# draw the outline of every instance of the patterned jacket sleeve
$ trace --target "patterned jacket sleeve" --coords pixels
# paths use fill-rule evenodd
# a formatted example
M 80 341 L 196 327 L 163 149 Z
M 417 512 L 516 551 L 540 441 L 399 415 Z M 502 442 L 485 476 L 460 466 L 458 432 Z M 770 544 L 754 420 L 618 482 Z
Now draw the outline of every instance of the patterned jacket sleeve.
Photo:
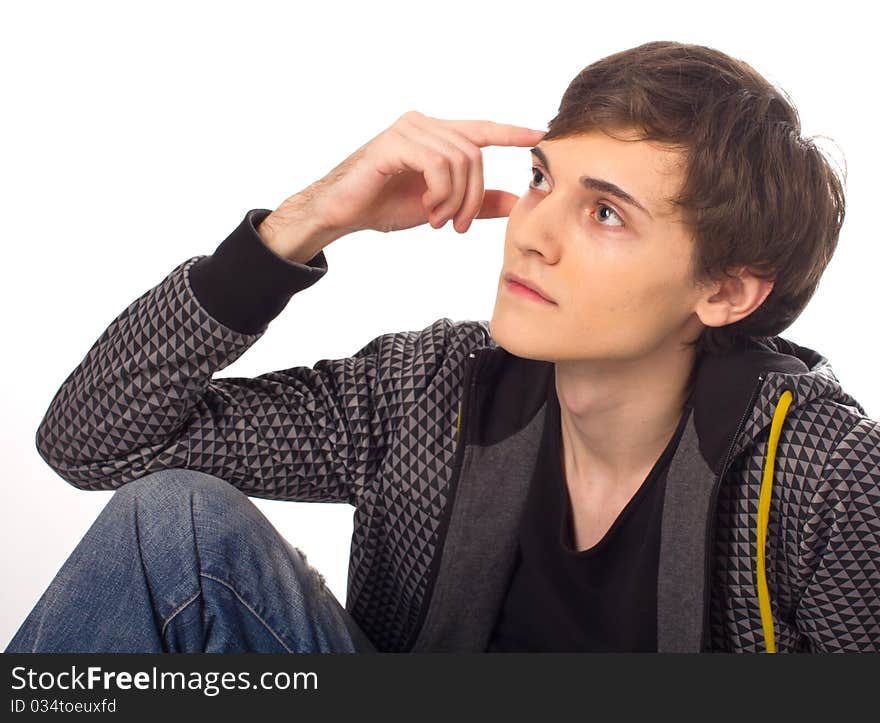
M 42 458 L 65 480 L 83 490 L 110 490 L 156 470 L 177 466 L 204 471 L 227 480 L 251 496 L 287 500 L 355 503 L 375 473 L 404 405 L 416 397 L 444 363 L 453 332 L 465 328 L 442 318 L 421 331 L 388 333 L 375 338 L 349 358 L 319 361 L 312 367 L 296 367 L 247 378 L 212 379 L 212 374 L 234 362 L 257 340 L 295 292 L 314 283 L 328 268 L 322 251 L 305 265 L 282 260 L 261 243 L 255 228 L 269 210 L 253 210 L 212 256 L 193 257 L 177 266 L 160 284 L 144 293 L 114 319 L 56 393 L 38 429 L 35 442 Z
M 806 587 L 796 609 L 796 625 L 808 638 L 812 652 L 880 652 L 880 423 L 861 416 L 830 455 L 820 484 L 814 494 L 802 527 L 802 568 L 805 572 Z

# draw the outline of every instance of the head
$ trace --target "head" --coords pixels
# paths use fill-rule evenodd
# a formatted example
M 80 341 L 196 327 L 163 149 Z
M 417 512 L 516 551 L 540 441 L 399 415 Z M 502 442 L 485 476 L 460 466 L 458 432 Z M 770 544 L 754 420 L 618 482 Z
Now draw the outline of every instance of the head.
M 813 140 L 801 138 L 798 112 L 786 97 L 748 65 L 711 48 L 672 42 L 653 42 L 600 59 L 580 72 L 564 93 L 559 110 L 533 154 L 529 186 L 508 215 L 503 266 L 490 330 L 497 343 L 520 357 L 548 360 L 633 360 L 661 349 L 722 353 L 750 338 L 776 336 L 794 321 L 810 299 L 835 249 L 845 211 L 842 182 Z M 512 291 L 505 278 L 511 272 L 539 285 L 554 304 L 540 303 Z

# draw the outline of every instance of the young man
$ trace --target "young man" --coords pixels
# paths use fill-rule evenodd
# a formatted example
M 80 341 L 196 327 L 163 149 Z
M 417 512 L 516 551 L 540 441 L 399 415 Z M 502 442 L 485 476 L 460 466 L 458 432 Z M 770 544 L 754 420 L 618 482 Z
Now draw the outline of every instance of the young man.
M 801 137 L 795 108 L 748 65 L 707 47 L 656 41 L 588 65 L 572 82 L 547 133 L 482 121 L 443 121 L 410 111 L 323 178 L 275 210 L 253 210 L 212 255 L 188 259 L 116 318 L 60 389 L 37 434 L 39 452 L 62 477 L 82 489 L 120 489 L 14 638 L 9 650 L 239 650 L 243 649 L 425 651 L 880 651 L 880 427 L 840 385 L 823 355 L 778 336 L 805 307 L 835 249 L 845 211 L 841 182 L 812 142 Z M 289 300 L 327 273 L 322 247 L 357 229 L 399 230 L 427 222 L 465 232 L 473 218 L 510 216 L 492 321 L 437 321 L 422 330 L 381 335 L 352 356 L 249 378 L 211 379 L 256 341 Z M 356 507 L 346 611 L 336 604 L 319 579 L 256 513 L 245 497 L 348 502 Z M 534 155 L 531 184 L 523 197 L 483 189 L 479 147 L 491 144 L 528 146 Z M 123 602 L 94 594 L 109 587 L 131 591 Z

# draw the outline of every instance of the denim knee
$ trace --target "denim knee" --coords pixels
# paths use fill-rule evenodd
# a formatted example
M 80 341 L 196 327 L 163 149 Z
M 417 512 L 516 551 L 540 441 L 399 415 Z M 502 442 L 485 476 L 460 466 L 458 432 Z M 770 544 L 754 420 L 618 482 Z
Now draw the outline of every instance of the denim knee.
M 261 538 L 271 537 L 271 524 L 245 494 L 225 480 L 210 474 L 184 468 L 166 468 L 135 479 L 119 487 L 106 505 L 107 525 L 116 530 L 117 539 L 132 538 L 147 576 L 156 577 L 157 582 L 178 579 L 172 587 L 177 593 L 194 587 L 195 575 L 202 571 L 215 572 L 226 569 L 238 556 L 240 552 Z
M 246 494 L 226 480 L 204 472 L 182 468 L 166 468 L 135 479 L 118 488 L 107 507 L 113 507 L 127 519 L 133 518 L 142 542 L 154 541 L 169 554 L 168 545 L 191 542 L 201 549 L 200 563 L 203 570 L 215 570 L 226 566 L 234 560 L 253 555 L 274 557 L 288 553 L 308 564 L 305 553 L 285 539 Z M 321 586 L 326 589 L 326 580 L 322 574 L 309 566 L 310 573 L 315 575 Z
M 114 496 L 124 500 L 135 498 L 146 503 L 158 500 L 170 501 L 175 498 L 185 501 L 191 499 L 194 490 L 222 497 L 227 503 L 247 501 L 247 496 L 232 484 L 223 479 L 201 471 L 178 467 L 162 469 L 145 475 L 126 483 L 117 489 Z
M 330 591 L 323 575 L 309 564 L 305 553 L 288 542 L 244 493 L 227 481 L 212 475 L 182 468 L 171 468 L 150 474 L 128 483 L 117 491 L 122 505 L 132 505 L 145 566 L 153 576 L 168 579 L 168 569 L 190 568 L 201 578 L 199 586 L 213 588 L 213 596 L 230 594 L 276 639 L 291 651 L 302 649 L 335 648 L 345 652 L 351 645 L 348 614 Z M 174 585 L 177 600 L 192 600 L 195 596 L 183 594 L 185 588 Z M 361 642 L 366 649 L 370 642 Z
M 140 477 L 121 486 L 110 499 L 108 508 L 127 510 L 133 507 L 137 510 L 136 518 L 146 517 L 155 519 L 156 523 L 177 521 L 182 524 L 186 521 L 193 522 L 195 508 L 202 519 L 218 518 L 218 523 L 204 526 L 203 533 L 226 532 L 243 525 L 247 527 L 267 522 L 264 517 L 243 492 L 227 481 L 205 472 L 183 468 L 167 468 Z

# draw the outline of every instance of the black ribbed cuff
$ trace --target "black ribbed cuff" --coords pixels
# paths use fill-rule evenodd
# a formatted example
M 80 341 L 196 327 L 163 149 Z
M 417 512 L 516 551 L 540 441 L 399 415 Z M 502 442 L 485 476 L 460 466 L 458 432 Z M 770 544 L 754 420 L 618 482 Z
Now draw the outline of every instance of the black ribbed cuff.
M 262 332 L 284 308 L 294 294 L 312 285 L 329 270 L 323 251 L 319 251 L 314 257 L 304 264 L 293 262 L 279 256 L 266 246 L 257 231 L 258 224 L 272 212 L 266 209 L 253 209 L 248 211 L 241 223 L 217 248 L 212 255 L 204 257 L 189 268 L 189 280 L 195 296 L 209 314 L 227 327 L 241 333 L 251 334 Z

